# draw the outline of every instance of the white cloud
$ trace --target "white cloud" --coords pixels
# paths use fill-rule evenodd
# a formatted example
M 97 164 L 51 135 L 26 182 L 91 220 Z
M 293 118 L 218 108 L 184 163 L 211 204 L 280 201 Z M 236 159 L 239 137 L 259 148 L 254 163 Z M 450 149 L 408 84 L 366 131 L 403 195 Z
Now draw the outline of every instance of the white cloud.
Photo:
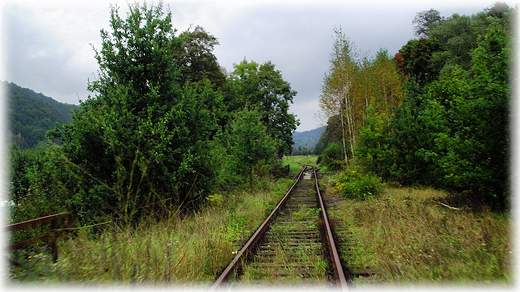
M 308 121 L 303 121 L 303 116 L 308 119 L 310 107 L 295 105 L 317 103 L 324 73 L 328 68 L 328 60 L 332 45 L 332 28 L 341 25 L 347 35 L 356 45 L 361 55 L 366 54 L 372 55 L 382 47 L 387 48 L 392 55 L 413 36 L 412 20 L 418 12 L 432 8 L 439 10 L 446 17 L 453 13 L 472 14 L 492 5 L 493 1 L 486 0 L 468 1 L 388 1 L 366 0 L 352 1 L 316 0 L 222 1 L 212 0 L 186 1 L 164 1 L 164 6 L 169 6 L 173 17 L 173 25 L 180 31 L 186 30 L 191 24 L 200 25 L 219 39 L 220 45 L 214 52 L 222 66 L 231 72 L 233 63 L 238 63 L 245 57 L 260 63 L 271 60 L 297 93 L 293 108 L 303 122 L 298 130 L 320 124 L 312 118 Z M 87 79 L 93 79 L 97 66 L 90 43 L 99 49 L 101 45 L 99 30 L 109 26 L 110 2 L 120 4 L 120 14 L 125 17 L 127 10 L 127 1 L 115 0 L 65 1 L 10 1 L 2 3 L 2 15 L 7 29 L 2 40 L 4 52 L 8 54 L 3 63 L 7 65 L 0 77 L 45 94 L 63 102 L 77 103 L 78 97 L 85 100 Z M 158 3 L 149 0 L 147 4 Z M 512 1 L 505 1 L 513 6 Z
M 289 112 L 295 114 L 300 121 L 300 125 L 296 131 L 301 132 L 311 130 L 326 124 L 326 120 L 325 122 L 321 121 L 317 115 L 319 108 L 319 104 L 318 99 L 312 99 L 310 100 L 296 102 L 290 106 Z

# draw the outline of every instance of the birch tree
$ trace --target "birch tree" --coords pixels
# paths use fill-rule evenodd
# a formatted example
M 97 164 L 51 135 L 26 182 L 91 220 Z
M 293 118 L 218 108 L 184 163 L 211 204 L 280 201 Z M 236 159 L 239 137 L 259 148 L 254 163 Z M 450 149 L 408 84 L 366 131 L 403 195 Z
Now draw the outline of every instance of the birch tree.
M 388 51 L 382 49 L 376 53 L 376 57 L 373 63 L 374 81 L 376 85 L 375 100 L 377 108 L 380 108 L 380 111 L 390 114 L 394 110 L 400 105 L 402 98 L 402 94 L 403 78 L 399 75 L 395 61 L 388 56 Z
M 352 42 L 346 37 L 341 28 L 334 28 L 334 40 L 333 51 L 330 58 L 330 67 L 328 71 L 325 75 L 320 96 L 320 107 L 325 117 L 329 118 L 335 115 L 339 115 L 341 127 L 343 153 L 347 166 L 349 157 L 348 152 L 353 156 L 356 136 L 354 93 L 354 80 L 358 70 L 358 66 L 355 60 L 354 46 Z

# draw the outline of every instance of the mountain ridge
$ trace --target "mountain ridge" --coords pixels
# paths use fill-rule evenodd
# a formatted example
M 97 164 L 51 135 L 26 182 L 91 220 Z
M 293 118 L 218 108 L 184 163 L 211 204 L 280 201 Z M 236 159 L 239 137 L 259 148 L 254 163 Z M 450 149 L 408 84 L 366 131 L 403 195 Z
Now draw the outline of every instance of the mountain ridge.
M 8 143 L 16 145 L 20 149 L 34 148 L 40 143 L 47 141 L 45 136 L 47 131 L 55 128 L 56 123 L 61 124 L 72 123 L 72 110 L 80 108 L 78 106 L 59 102 L 41 93 L 37 93 L 31 89 L 22 87 L 12 82 L 5 81 L 1 81 L 0 85 L 4 88 L 4 92 L 7 101 L 8 125 Z
M 293 138 L 294 142 L 293 149 L 293 155 L 301 154 L 301 152 L 308 149 L 309 153 L 312 153 L 321 135 L 325 130 L 327 126 L 323 126 L 315 129 L 299 132 L 297 131 L 293 133 Z

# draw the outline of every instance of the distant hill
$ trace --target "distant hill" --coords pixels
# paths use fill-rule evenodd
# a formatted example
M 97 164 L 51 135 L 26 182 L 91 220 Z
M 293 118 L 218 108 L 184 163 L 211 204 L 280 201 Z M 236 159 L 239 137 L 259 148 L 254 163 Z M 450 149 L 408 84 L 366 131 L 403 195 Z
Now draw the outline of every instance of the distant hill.
M 71 109 L 76 109 L 80 106 L 62 103 L 40 93 L 37 93 L 30 89 L 21 87 L 13 83 L 2 81 L 0 86 L 3 86 L 7 98 L 8 118 L 8 127 L 10 144 L 16 144 L 22 149 L 31 148 L 35 147 L 40 142 L 46 141 L 45 135 L 48 130 L 54 129 L 56 123 L 63 124 L 72 122 L 72 116 Z
M 301 148 L 302 150 L 306 149 L 306 144 L 308 147 L 308 149 L 311 153 L 312 151 L 316 145 L 321 135 L 325 130 L 327 126 L 323 126 L 312 130 L 301 132 L 294 132 L 293 135 L 293 139 L 295 143 L 293 146 L 293 154 L 298 154 L 300 153 L 295 153 Z

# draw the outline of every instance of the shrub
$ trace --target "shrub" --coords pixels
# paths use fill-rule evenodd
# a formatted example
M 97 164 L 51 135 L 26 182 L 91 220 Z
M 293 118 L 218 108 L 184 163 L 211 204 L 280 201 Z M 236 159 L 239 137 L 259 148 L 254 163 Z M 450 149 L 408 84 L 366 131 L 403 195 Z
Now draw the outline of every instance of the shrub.
M 338 180 L 336 184 L 336 191 L 342 195 L 343 197 L 355 199 L 363 199 L 369 196 L 377 196 L 381 194 L 383 190 L 383 185 L 379 177 L 372 173 L 361 173 L 355 170 L 348 169 L 340 173 Z
M 329 144 L 329 145 L 323 152 L 319 157 L 317 162 L 318 164 L 326 167 L 330 170 L 334 171 L 341 170 L 345 165 L 345 161 L 342 152 L 342 146 L 334 142 Z

